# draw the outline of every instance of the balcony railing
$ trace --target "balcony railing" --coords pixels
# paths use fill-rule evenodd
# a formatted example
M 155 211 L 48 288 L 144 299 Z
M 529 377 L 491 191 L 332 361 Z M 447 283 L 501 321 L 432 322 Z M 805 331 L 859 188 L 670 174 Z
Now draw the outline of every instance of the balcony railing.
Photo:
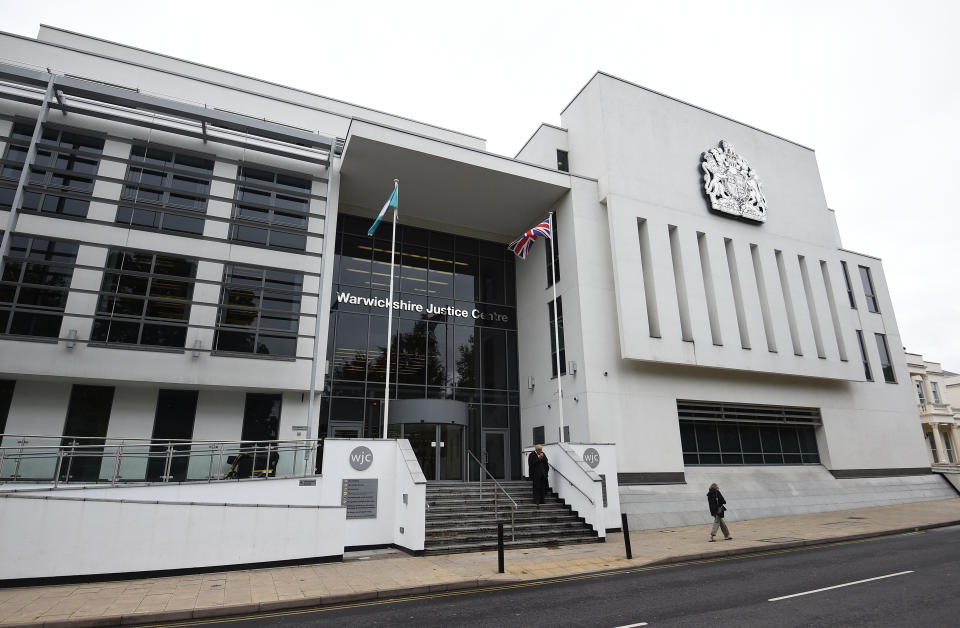
M 95 484 L 201 482 L 250 478 L 272 478 L 305 476 L 313 473 L 310 462 L 319 445 L 317 441 L 297 440 L 247 441 L 163 440 L 151 439 L 21 435 L 0 434 L 0 484 L 13 482 L 46 484 L 79 483 Z

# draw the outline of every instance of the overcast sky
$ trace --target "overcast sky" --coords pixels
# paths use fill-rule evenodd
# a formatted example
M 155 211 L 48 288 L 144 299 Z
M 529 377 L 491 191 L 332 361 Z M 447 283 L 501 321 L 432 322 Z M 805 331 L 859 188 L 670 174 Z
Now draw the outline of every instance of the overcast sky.
M 902 337 L 905 347 L 960 373 L 960 280 L 955 265 L 960 241 L 960 204 L 957 200 L 960 136 L 960 3 L 927 1 L 681 2 L 532 1 L 420 2 L 413 0 L 387 2 L 191 1 L 136 2 L 0 0 L 0 30 L 36 37 L 40 22 L 262 78 L 487 138 L 489 151 L 513 156 L 541 122 L 559 124 L 559 113 L 598 69 L 815 148 L 829 206 L 835 209 L 845 248 L 882 257 Z

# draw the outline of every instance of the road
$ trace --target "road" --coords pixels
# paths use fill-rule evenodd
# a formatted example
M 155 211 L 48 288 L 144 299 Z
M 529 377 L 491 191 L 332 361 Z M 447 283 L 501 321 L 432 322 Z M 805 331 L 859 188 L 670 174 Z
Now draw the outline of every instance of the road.
M 960 526 L 906 535 L 806 549 L 772 552 L 763 555 L 613 573 L 479 591 L 442 594 L 412 599 L 350 605 L 324 610 L 301 611 L 214 622 L 221 626 L 290 628 L 312 626 L 404 626 L 429 627 L 505 626 L 542 627 L 573 626 L 617 628 L 627 626 L 675 627 L 722 626 L 750 627 L 829 626 L 960 626 L 960 597 L 957 592 L 957 578 L 960 574 Z

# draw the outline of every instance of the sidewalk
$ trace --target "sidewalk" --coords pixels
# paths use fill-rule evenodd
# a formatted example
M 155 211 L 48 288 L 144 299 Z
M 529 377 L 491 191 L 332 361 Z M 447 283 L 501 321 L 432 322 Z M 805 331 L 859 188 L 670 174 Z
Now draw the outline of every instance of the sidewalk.
M 397 552 L 361 553 L 339 563 L 97 583 L 0 589 L 0 626 L 38 625 L 71 627 L 147 623 L 244 614 L 471 588 L 705 558 L 875 536 L 960 523 L 960 498 L 947 500 L 745 521 L 729 520 L 733 540 L 708 543 L 709 525 L 631 532 L 633 560 L 625 559 L 622 534 L 608 534 L 606 543 L 508 551 L 505 555 L 506 574 L 497 574 L 497 552 L 416 557 Z

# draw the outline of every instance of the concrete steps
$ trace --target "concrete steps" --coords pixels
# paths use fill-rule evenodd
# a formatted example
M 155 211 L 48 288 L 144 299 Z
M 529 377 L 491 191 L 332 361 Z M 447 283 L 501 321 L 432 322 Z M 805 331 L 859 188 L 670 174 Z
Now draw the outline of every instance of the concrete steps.
M 433 482 L 427 484 L 427 502 L 425 555 L 495 550 L 497 546 L 497 523 L 504 523 L 504 546 L 511 549 L 595 542 L 599 540 L 596 532 L 566 504 L 551 492 L 541 505 L 534 504 L 531 484 L 526 481 L 500 482 L 517 506 L 511 530 L 512 503 L 491 483 L 485 483 L 482 489 L 477 483 L 455 483 Z

